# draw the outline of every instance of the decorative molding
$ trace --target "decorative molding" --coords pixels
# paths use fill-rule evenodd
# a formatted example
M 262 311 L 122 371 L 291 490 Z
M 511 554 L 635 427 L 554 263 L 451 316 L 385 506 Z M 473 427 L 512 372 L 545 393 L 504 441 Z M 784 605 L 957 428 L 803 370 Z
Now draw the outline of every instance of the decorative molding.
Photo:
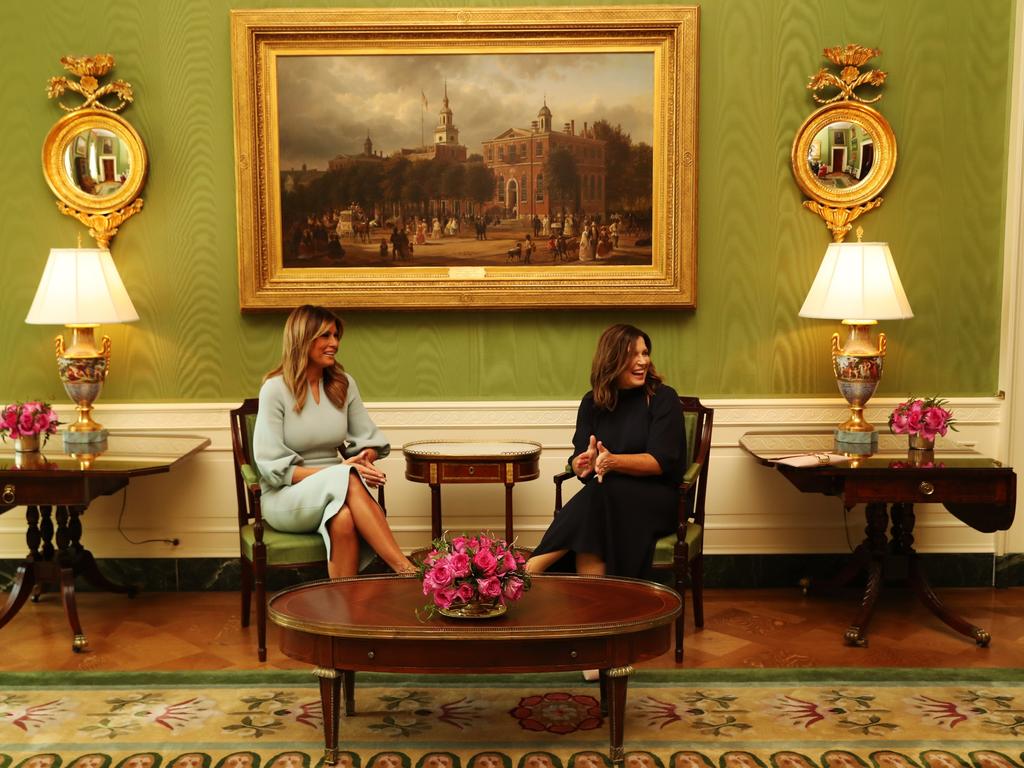
M 104 403 L 96 406 L 97 418 L 111 429 L 149 430 L 206 435 L 212 446 L 167 474 L 134 480 L 125 492 L 95 500 L 85 524 L 89 547 L 100 558 L 229 558 L 238 549 L 228 412 L 237 402 L 211 403 Z M 770 470 L 752 461 L 737 445 L 748 429 L 789 429 L 837 424 L 848 408 L 837 398 L 741 399 L 706 399 L 716 409 L 713 463 L 708 494 L 707 554 L 721 555 L 795 555 L 801 553 L 844 552 L 860 539 L 865 522 L 859 509 L 844 514 L 839 500 L 797 492 Z M 550 478 L 561 470 L 567 457 L 578 405 L 576 401 L 387 402 L 367 404 L 372 415 L 393 443 L 392 454 L 380 462 L 389 479 L 387 490 L 389 520 L 401 545 L 408 550 L 425 545 L 430 531 L 430 494 L 426 486 L 406 480 L 400 446 L 419 439 L 528 439 L 541 443 L 540 480 L 515 484 L 516 531 L 523 546 L 534 546 L 550 522 L 553 494 Z M 921 505 L 915 534 L 919 551 L 937 553 L 994 553 L 996 537 L 969 529 L 933 505 Z M 500 527 L 502 520 L 502 486 L 446 486 L 443 492 L 444 521 L 452 526 L 483 529 Z M 996 452 L 1004 402 L 996 398 L 952 398 L 960 429 L 955 438 L 989 453 Z M 23 557 L 25 544 L 24 511 L 13 510 L 0 518 L 0 558 Z M 882 425 L 899 398 L 881 398 L 868 410 L 874 423 Z M 118 531 L 122 501 L 126 505 L 121 526 L 132 540 L 179 538 L 180 547 L 158 542 L 138 546 L 128 543 Z M 58 405 L 62 419 L 73 415 L 70 406 Z M 1010 543 L 1009 552 L 1024 551 L 1024 547 Z

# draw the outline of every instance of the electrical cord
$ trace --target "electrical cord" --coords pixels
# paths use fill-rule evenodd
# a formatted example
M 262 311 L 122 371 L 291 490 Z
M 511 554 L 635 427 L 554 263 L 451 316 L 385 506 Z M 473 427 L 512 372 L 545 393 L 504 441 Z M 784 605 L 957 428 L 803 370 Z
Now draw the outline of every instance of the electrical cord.
M 848 548 L 851 553 L 855 551 L 855 548 L 851 541 L 849 528 L 848 517 L 849 508 L 840 500 L 843 511 L 843 526 Z
M 140 540 L 134 540 L 127 535 L 122 528 L 122 524 L 125 513 L 128 493 L 128 486 L 126 485 L 123 491 L 121 507 L 117 523 L 117 530 L 125 540 L 134 545 L 139 545 L 147 543 L 168 543 L 174 546 L 178 546 L 181 540 L 176 537 L 172 538 L 155 538 Z

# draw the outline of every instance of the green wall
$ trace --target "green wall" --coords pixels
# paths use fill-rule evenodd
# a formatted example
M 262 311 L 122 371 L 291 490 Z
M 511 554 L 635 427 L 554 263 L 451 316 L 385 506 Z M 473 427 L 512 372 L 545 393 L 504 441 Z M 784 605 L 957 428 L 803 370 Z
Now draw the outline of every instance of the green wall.
M 827 359 L 832 323 L 797 318 L 797 312 L 830 237 L 820 220 L 805 210 L 788 168 L 794 132 L 815 106 L 804 84 L 822 62 L 822 48 L 852 42 L 882 48 L 875 65 L 890 73 L 879 108 L 892 124 L 899 143 L 899 162 L 882 207 L 864 218 L 865 239 L 889 241 L 916 318 L 886 324 L 890 352 L 880 394 L 992 395 L 997 389 L 1002 237 L 1013 0 L 966 3 L 959 0 L 709 0 L 701 4 L 698 307 L 697 311 L 351 312 L 341 357 L 369 400 L 575 398 L 585 389 L 593 345 L 600 330 L 612 321 L 632 321 L 652 333 L 656 363 L 678 389 L 708 397 L 837 395 Z M 142 319 L 132 326 L 105 328 L 115 340 L 112 372 L 102 401 L 228 401 L 251 395 L 277 355 L 282 314 L 244 315 L 238 310 L 229 8 L 291 5 L 287 0 L 92 0 L 86 14 L 78 1 L 6 4 L 0 38 L 4 56 L 0 81 L 0 133 L 8 150 L 0 177 L 0 303 L 0 401 L 38 396 L 64 401 L 52 358 L 53 328 L 22 324 L 50 247 L 72 245 L 82 226 L 58 213 L 41 172 L 39 148 L 60 110 L 44 96 L 47 78 L 61 73 L 60 56 L 111 52 L 118 62 L 114 74 L 134 84 L 137 100 L 125 113 L 149 146 L 151 166 L 143 213 L 127 223 L 112 245 L 116 262 Z M 300 1 L 302 6 L 337 6 L 337 2 Z

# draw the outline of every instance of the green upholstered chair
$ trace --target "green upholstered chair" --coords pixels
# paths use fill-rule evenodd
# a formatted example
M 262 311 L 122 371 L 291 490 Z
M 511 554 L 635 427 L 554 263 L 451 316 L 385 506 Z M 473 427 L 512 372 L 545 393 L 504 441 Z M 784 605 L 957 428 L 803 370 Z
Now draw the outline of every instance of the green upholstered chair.
M 705 520 L 705 502 L 714 410 L 703 405 L 697 397 L 680 397 L 684 417 L 687 454 L 690 462 L 680 486 L 677 530 L 656 543 L 652 568 L 672 571 L 674 586 L 683 602 L 683 609 L 676 621 L 676 635 L 675 656 L 677 664 L 682 662 L 685 625 L 685 593 L 688 585 L 692 593 L 694 620 L 697 627 L 704 627 L 703 598 L 703 551 Z M 570 470 L 554 476 L 555 487 L 555 515 L 562 508 L 562 483 L 575 474 Z
M 669 570 L 673 573 L 674 586 L 683 602 L 683 608 L 676 621 L 675 661 L 682 663 L 685 622 L 685 593 L 688 584 L 692 595 L 694 622 L 699 629 L 704 627 L 703 594 L 703 554 L 705 523 L 705 503 L 712 436 L 714 410 L 703 405 L 697 397 L 680 397 L 684 416 L 689 464 L 680 487 L 680 501 L 678 509 L 678 526 L 676 532 L 661 539 L 656 544 L 653 566 L 656 570 Z
M 326 548 L 320 533 L 288 533 L 275 530 L 262 519 L 260 500 L 261 495 L 260 476 L 252 455 L 252 439 L 258 408 L 258 399 L 250 398 L 230 412 L 232 446 L 236 469 L 235 478 L 240 545 L 241 579 L 241 626 L 249 626 L 253 589 L 256 594 L 256 617 L 258 640 L 258 657 L 260 661 L 266 661 L 266 569 L 314 565 L 326 562 Z M 360 544 L 360 572 L 377 562 L 376 554 L 364 542 Z M 378 486 L 378 503 L 386 514 L 383 486 Z

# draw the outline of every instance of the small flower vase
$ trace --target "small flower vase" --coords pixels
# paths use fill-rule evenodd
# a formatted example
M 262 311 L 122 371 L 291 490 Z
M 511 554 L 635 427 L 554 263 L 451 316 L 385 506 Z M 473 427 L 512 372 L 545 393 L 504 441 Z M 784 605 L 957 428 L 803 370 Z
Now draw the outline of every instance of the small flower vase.
M 16 453 L 21 453 L 36 452 L 40 451 L 40 442 L 39 435 L 26 435 L 18 438 L 14 438 L 13 443 L 14 449 Z
M 909 448 L 913 450 L 924 451 L 933 451 L 935 446 L 935 439 L 928 439 L 918 434 L 909 434 Z
M 504 615 L 507 611 L 507 605 L 494 601 L 489 602 L 471 602 L 464 604 L 453 605 L 449 608 L 438 608 L 438 613 L 451 618 L 474 619 L 482 619 L 495 618 Z

